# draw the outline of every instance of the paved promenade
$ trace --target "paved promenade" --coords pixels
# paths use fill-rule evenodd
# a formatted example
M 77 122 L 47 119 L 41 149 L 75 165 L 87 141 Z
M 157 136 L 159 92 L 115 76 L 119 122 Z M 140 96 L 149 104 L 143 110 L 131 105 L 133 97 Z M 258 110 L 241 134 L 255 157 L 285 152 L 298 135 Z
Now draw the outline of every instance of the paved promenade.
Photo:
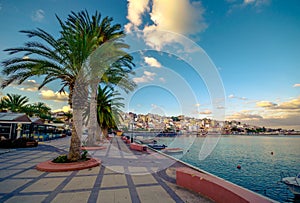
M 179 164 L 171 161 L 163 156 L 152 153 L 131 152 L 128 148 L 119 138 L 114 138 L 111 143 L 106 143 L 106 149 L 90 152 L 93 156 L 102 160 L 102 165 L 91 169 L 69 172 L 40 172 L 35 169 L 36 164 L 56 157 L 60 154 L 66 154 L 69 146 L 70 137 L 60 139 L 42 143 L 36 148 L 9 150 L 0 149 L 0 202 L 61 202 L 65 203 L 70 202 L 105 202 L 109 203 L 114 202 L 165 202 L 211 202 L 211 201 L 199 195 L 179 187 L 175 183 L 175 171 L 174 167 Z

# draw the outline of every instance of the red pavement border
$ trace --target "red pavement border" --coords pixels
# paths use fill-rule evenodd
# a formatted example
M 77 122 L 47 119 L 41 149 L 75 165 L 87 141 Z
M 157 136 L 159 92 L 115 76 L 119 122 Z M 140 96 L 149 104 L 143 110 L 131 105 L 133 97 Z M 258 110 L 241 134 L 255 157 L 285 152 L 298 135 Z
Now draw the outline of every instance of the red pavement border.
M 40 171 L 51 172 L 59 172 L 74 171 L 79 170 L 86 169 L 98 166 L 101 164 L 101 161 L 97 159 L 91 158 L 89 160 L 80 162 L 64 163 L 55 163 L 50 160 L 37 164 L 36 169 Z

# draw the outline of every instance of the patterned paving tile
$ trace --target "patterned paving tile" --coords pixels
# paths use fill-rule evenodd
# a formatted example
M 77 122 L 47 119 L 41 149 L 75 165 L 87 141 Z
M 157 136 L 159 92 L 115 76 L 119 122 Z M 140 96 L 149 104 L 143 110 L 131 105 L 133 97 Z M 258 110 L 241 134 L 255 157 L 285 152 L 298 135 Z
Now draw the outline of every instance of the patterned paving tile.
M 20 172 L 24 170 L 18 169 L 19 170 L 15 169 L 10 169 L 8 170 L 0 170 L 0 178 L 4 178 Z
M 154 183 L 158 184 L 158 183 L 151 174 L 149 175 L 133 175 L 132 178 L 135 185 L 144 184 L 156 184 Z
M 123 186 L 127 186 L 127 183 L 125 175 L 121 174 L 117 174 L 115 175 L 105 175 L 103 178 L 102 182 L 101 187 L 110 187 Z
M 48 196 L 46 195 L 24 195 L 20 196 L 14 196 L 10 198 L 6 201 L 4 202 L 7 203 L 28 203 L 41 202 Z
M 62 183 L 63 182 L 65 178 L 63 177 L 59 178 L 53 178 L 41 179 L 31 185 L 22 191 L 20 192 L 43 192 L 52 191 L 56 189 L 58 185 Z
M 85 189 L 89 189 L 93 188 L 96 178 L 96 176 L 87 176 L 85 177 L 73 177 L 69 183 L 65 186 L 63 190 L 76 190 Z
M 13 176 L 13 178 L 35 178 L 39 176 L 45 172 L 36 171 L 38 170 L 34 169 L 29 169 L 31 170 L 27 170 L 24 172 L 20 173 L 17 175 Z
M 0 183 L 0 193 L 8 193 L 12 192 L 18 188 L 24 185 L 33 179 L 7 179 L 1 182 Z
M 56 196 L 51 202 L 54 203 L 67 203 L 84 202 L 88 202 L 88 198 L 89 198 L 91 192 L 89 191 L 85 191 L 85 192 L 61 193 Z
M 162 201 L 165 203 L 173 203 L 175 202 L 165 190 L 160 186 L 149 186 L 145 187 L 138 187 L 137 190 L 141 202 L 145 203 L 162 202 Z
M 115 189 L 113 190 L 102 190 L 99 192 L 97 202 L 100 203 L 106 203 L 110 202 L 119 203 L 128 203 L 132 202 L 131 199 L 130 194 L 128 189 Z

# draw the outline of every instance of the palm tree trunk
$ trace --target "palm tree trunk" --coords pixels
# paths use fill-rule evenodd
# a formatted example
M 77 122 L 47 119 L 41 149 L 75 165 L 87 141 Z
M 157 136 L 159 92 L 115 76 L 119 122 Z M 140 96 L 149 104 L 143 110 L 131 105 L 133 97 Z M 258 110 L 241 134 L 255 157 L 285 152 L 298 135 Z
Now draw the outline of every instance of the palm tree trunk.
M 90 111 L 89 116 L 90 116 L 89 120 L 88 139 L 88 145 L 91 146 L 95 144 L 96 142 L 97 124 L 98 124 L 97 119 L 97 102 L 96 98 L 97 94 L 97 87 L 99 83 L 95 82 L 91 84 L 91 94 L 90 107 Z
M 108 128 L 104 128 L 103 130 L 102 128 L 103 135 L 106 139 L 108 136 Z
M 80 150 L 81 143 L 80 139 L 78 135 L 74 124 L 73 123 L 72 130 L 72 134 L 71 138 L 69 151 L 68 155 L 68 159 L 71 161 L 78 161 L 81 157 L 81 148 Z
M 103 137 L 102 135 L 102 131 L 98 122 L 97 121 L 96 130 L 96 136 L 97 134 L 96 139 L 98 141 L 102 141 Z
M 73 111 L 73 117 L 72 134 L 71 138 L 69 151 L 68 155 L 68 159 L 72 161 L 78 161 L 81 157 L 81 141 L 83 125 L 83 109 L 79 108 L 74 108 Z

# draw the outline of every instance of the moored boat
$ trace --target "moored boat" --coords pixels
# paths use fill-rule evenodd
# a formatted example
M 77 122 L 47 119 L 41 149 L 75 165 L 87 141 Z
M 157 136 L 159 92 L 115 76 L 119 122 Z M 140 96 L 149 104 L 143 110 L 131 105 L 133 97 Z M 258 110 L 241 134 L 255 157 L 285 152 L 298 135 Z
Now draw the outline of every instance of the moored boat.
M 161 151 L 167 154 L 179 154 L 183 153 L 183 149 L 181 148 L 164 148 L 166 149 L 162 149 Z
M 148 144 L 149 147 L 153 149 L 160 150 L 165 149 L 167 146 L 163 144 L 162 145 L 158 144 Z
M 296 196 L 300 196 L 300 172 L 297 176 L 293 177 L 283 177 L 284 175 L 282 174 L 281 182 L 287 185 L 288 189 Z

